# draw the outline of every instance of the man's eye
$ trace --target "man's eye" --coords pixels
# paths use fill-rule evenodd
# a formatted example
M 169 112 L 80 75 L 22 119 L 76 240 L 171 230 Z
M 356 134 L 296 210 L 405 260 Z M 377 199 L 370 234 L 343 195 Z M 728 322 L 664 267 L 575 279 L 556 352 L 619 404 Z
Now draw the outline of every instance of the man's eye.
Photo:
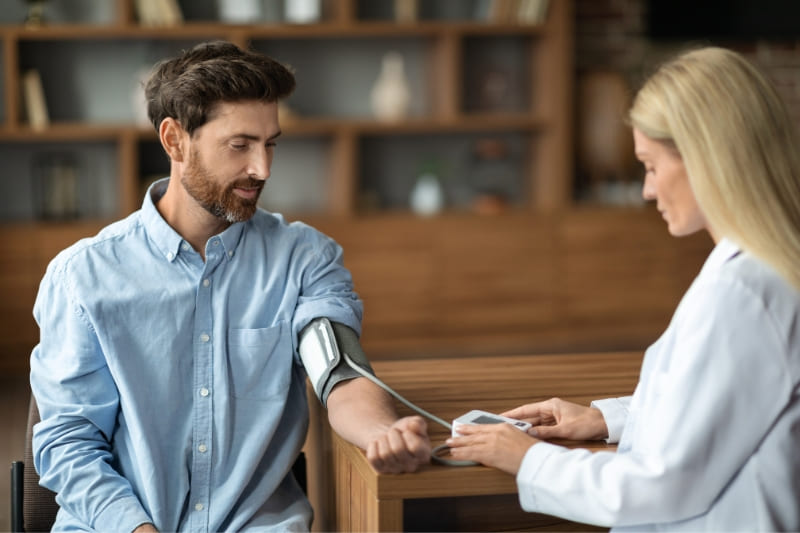
M 243 150 L 248 147 L 247 146 L 246 144 L 232 144 L 231 147 L 232 149 L 237 150 Z

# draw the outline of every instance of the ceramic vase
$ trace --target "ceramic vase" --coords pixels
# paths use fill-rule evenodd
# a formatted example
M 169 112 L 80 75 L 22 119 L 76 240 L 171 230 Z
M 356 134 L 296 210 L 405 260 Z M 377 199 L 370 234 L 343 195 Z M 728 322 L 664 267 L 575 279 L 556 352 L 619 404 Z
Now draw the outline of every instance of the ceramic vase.
M 443 208 L 444 202 L 444 194 L 441 183 L 436 175 L 432 173 L 425 173 L 419 176 L 410 196 L 410 207 L 414 213 L 423 216 L 430 216 L 436 214 Z
M 408 112 L 410 101 L 410 91 L 408 82 L 406 78 L 403 56 L 396 52 L 389 52 L 383 56 L 380 73 L 371 91 L 371 103 L 374 116 L 378 119 L 384 121 L 394 121 L 405 117 Z

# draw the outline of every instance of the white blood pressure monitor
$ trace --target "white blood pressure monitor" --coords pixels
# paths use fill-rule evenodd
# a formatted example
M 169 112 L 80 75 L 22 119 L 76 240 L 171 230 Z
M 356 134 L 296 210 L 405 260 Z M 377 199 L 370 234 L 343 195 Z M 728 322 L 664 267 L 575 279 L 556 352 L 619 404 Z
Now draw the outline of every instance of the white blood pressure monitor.
M 531 427 L 530 423 L 479 410 L 473 410 L 453 420 L 452 428 L 452 436 L 456 437 L 461 435 L 458 432 L 458 428 L 462 425 L 495 424 L 507 423 L 520 430 L 526 432 Z

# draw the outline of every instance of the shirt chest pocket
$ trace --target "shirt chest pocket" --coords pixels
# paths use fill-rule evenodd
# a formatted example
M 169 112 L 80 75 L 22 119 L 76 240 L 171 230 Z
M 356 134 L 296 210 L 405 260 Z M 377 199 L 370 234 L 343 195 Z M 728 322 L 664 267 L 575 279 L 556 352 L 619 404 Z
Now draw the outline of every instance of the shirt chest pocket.
M 293 356 L 290 329 L 287 323 L 281 321 L 278 325 L 268 328 L 246 329 L 229 329 L 228 334 L 227 351 L 230 377 L 235 397 L 244 399 L 265 400 L 275 399 L 285 395 L 291 382 Z

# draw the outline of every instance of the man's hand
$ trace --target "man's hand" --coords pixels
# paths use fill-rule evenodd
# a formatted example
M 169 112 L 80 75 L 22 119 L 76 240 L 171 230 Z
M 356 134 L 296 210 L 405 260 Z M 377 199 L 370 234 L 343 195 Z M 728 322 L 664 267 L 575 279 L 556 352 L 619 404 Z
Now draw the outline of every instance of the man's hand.
M 385 433 L 370 441 L 366 449 L 366 455 L 367 459 L 374 469 L 380 473 L 399 473 L 416 471 L 421 464 L 426 464 L 430 461 L 431 451 L 431 446 L 427 431 L 427 425 L 423 418 L 416 416 L 410 416 L 399 419 L 392 424 Z
M 574 440 L 599 440 L 608 437 L 608 429 L 600 410 L 555 398 L 546 401 L 524 405 L 501 414 L 508 417 L 526 421 L 533 425 L 528 431 L 530 435 L 543 439 L 560 438 Z
M 516 475 L 527 450 L 539 440 L 506 423 L 493 424 L 460 425 L 458 431 L 461 436 L 448 438 L 446 443 L 450 448 L 450 452 L 454 459 L 461 460 L 475 461 L 491 467 L 497 468 L 510 474 Z

